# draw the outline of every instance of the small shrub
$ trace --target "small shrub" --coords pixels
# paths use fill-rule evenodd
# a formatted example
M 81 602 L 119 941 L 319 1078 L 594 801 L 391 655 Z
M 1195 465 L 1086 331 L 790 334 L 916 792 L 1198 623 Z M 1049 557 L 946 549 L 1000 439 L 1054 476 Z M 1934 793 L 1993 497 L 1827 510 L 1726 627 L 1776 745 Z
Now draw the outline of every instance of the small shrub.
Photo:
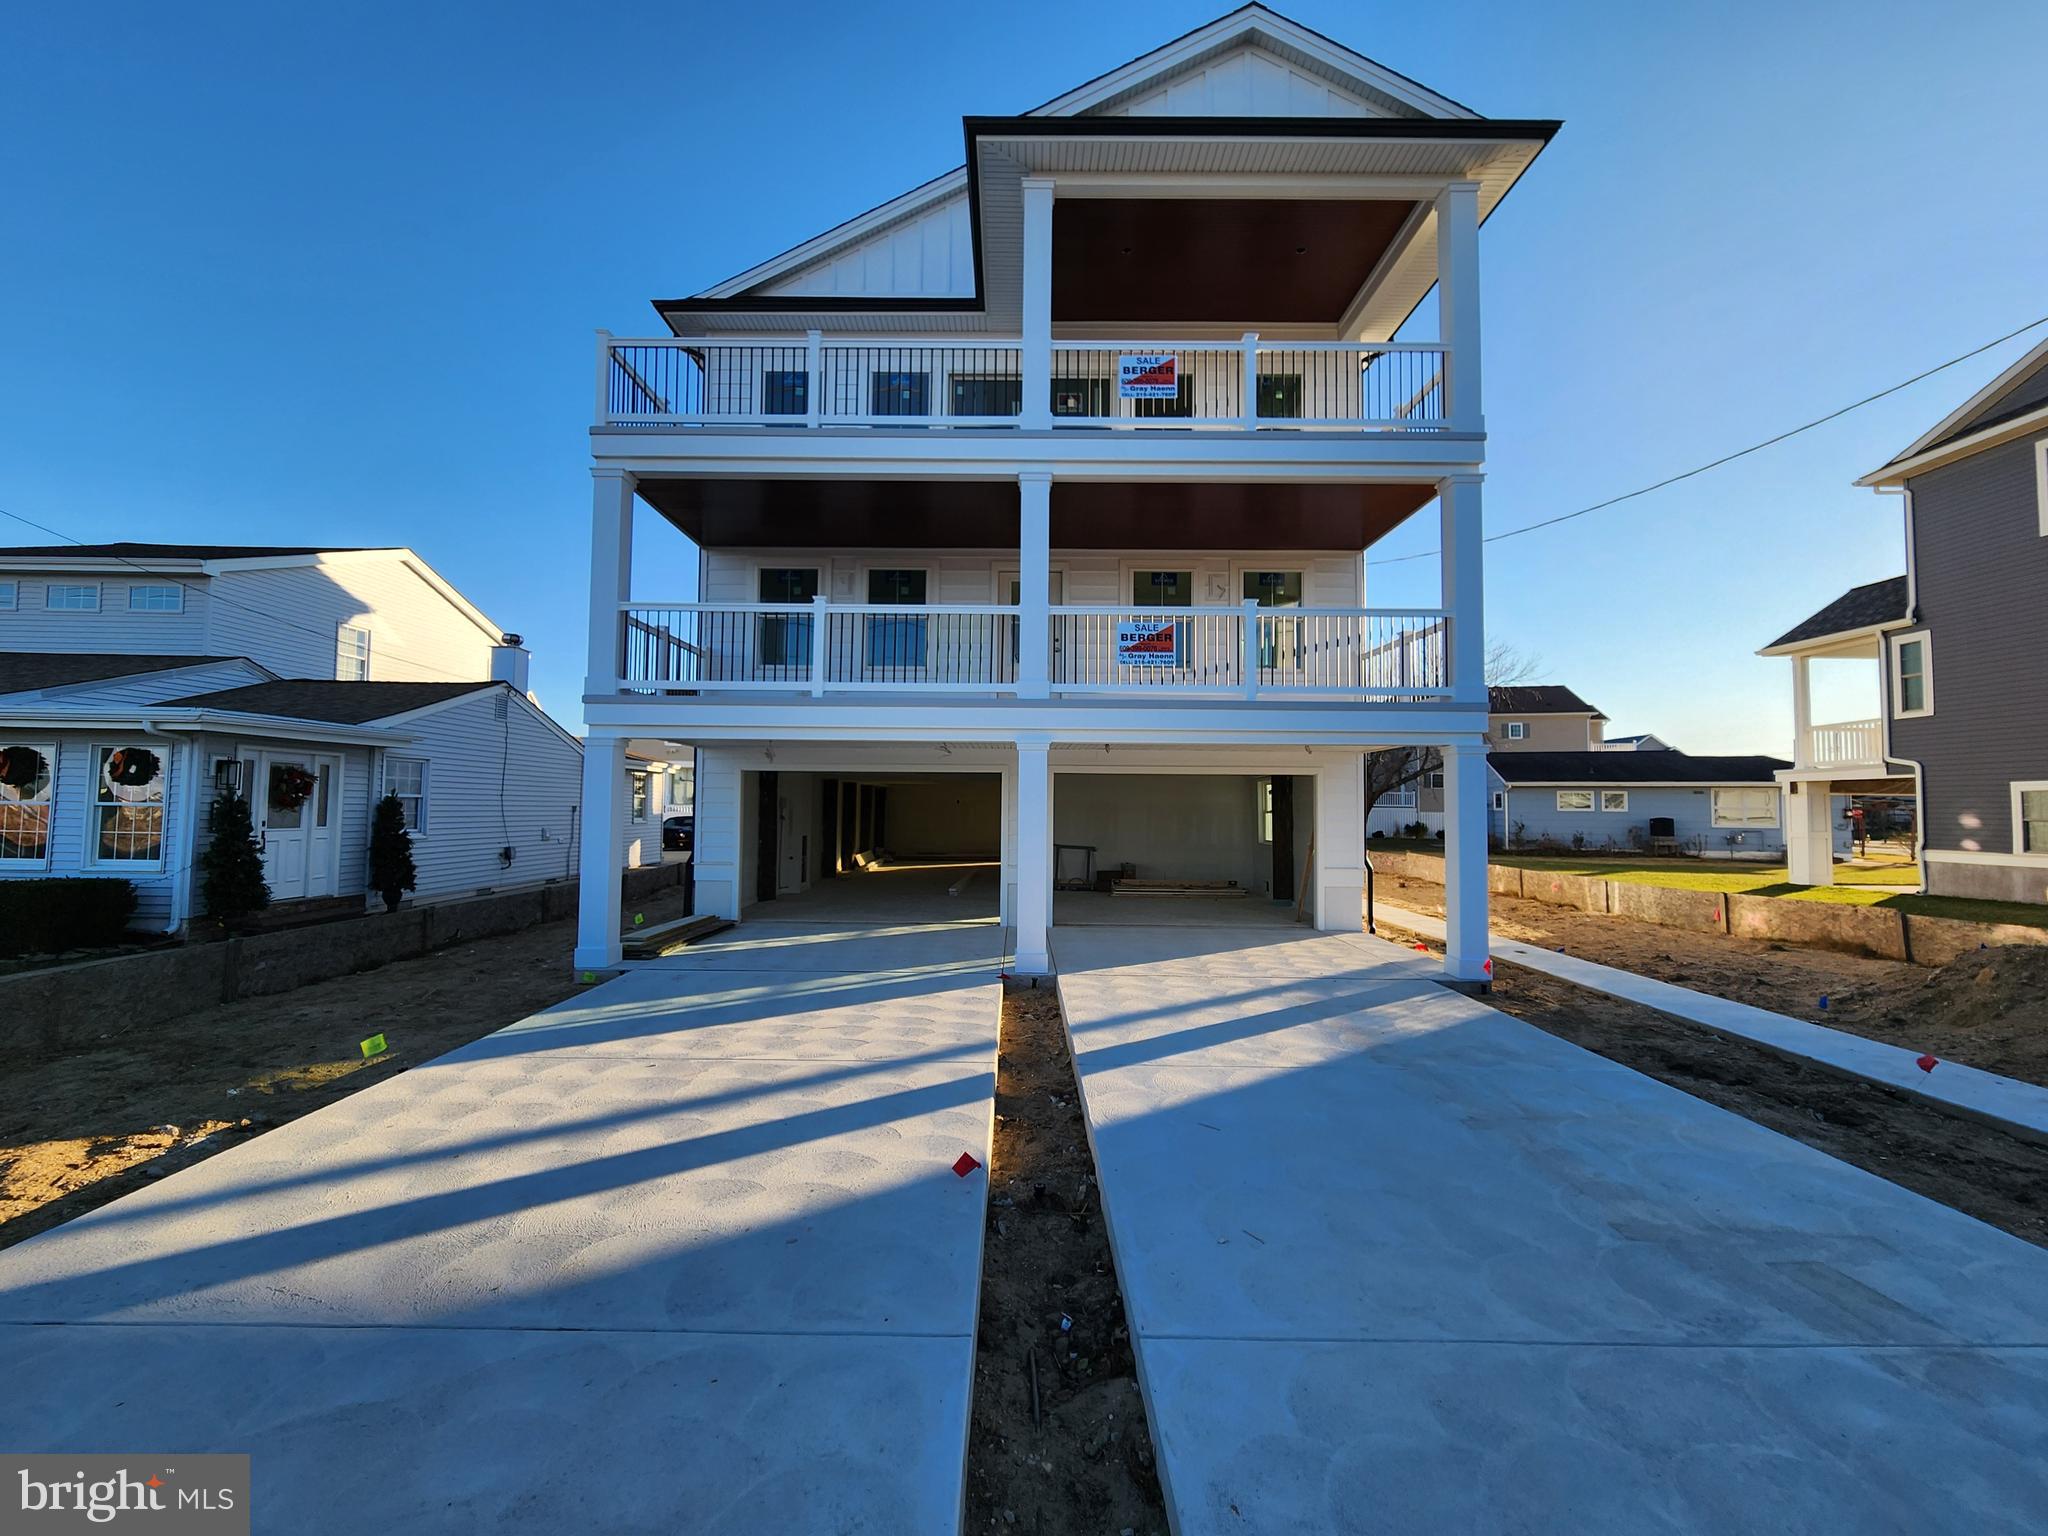
M 1385 836 L 1384 830 L 1375 830 L 1370 833 L 1371 840 L 1383 840 Z
M 417 879 L 409 832 L 405 825 L 402 802 L 395 796 L 385 796 L 375 807 L 369 855 L 369 887 L 382 896 L 389 911 L 397 911 L 404 892 L 416 890 Z
M 133 883 L 123 878 L 58 877 L 0 881 L 0 955 L 47 953 L 119 943 L 138 902 Z
M 1574 831 L 1571 837 L 1571 846 L 1576 853 L 1584 851 L 1586 841 L 1585 834 L 1581 831 Z
M 1444 841 L 1446 836 L 1445 829 L 1440 828 L 1434 833 L 1435 840 L 1440 842 Z
M 254 832 L 250 805 L 245 798 L 231 791 L 216 799 L 212 809 L 212 838 L 198 862 L 203 875 L 201 897 L 206 915 L 229 923 L 267 907 L 271 899 L 263 872 L 262 848 Z
M 1527 830 L 1525 821 L 1517 820 L 1512 825 L 1509 832 L 1509 845 L 1519 847 L 1525 843 Z

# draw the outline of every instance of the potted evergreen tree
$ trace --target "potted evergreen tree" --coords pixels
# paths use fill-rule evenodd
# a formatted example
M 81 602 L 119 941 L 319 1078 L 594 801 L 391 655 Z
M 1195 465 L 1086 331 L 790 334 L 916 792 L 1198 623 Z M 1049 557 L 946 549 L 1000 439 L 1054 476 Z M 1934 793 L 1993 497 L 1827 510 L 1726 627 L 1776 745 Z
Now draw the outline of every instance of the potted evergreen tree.
M 402 804 L 396 796 L 385 796 L 377 805 L 374 813 L 369 856 L 369 885 L 381 894 L 389 911 L 397 911 L 403 893 L 416 890 L 417 876 Z
M 230 789 L 214 802 L 211 841 L 198 862 L 203 873 L 202 898 L 207 914 L 226 925 L 267 907 L 271 897 L 264 877 L 262 847 L 254 832 L 249 801 Z

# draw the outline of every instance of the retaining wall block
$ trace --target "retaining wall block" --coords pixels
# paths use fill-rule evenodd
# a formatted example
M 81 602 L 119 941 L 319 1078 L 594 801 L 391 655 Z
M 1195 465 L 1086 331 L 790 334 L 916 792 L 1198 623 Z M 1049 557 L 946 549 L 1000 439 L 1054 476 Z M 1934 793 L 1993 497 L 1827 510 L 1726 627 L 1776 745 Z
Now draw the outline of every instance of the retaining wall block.
M 1614 914 L 1660 925 L 1702 932 L 1724 933 L 1726 929 L 1725 896 L 1720 892 L 1669 888 L 1614 880 L 1607 893 L 1610 909 Z
M 1729 894 L 1730 933 L 1738 937 L 1763 940 L 1780 940 L 1812 947 L 1894 960 L 1907 959 L 1906 939 L 1900 911 L 1888 908 L 1841 905 L 1757 895 Z
M 2027 945 L 2048 944 L 2048 930 L 2025 925 L 1980 923 L 1908 913 L 1905 917 L 1905 927 L 1913 961 L 1924 966 L 1941 966 L 1982 946 Z

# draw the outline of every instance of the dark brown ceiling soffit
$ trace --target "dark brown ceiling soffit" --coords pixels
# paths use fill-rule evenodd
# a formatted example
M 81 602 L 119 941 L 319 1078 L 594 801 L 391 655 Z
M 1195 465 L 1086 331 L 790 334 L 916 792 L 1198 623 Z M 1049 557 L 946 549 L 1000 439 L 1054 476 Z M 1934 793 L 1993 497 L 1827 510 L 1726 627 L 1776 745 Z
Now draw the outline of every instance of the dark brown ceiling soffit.
M 957 314 L 986 312 L 977 139 L 984 137 L 1155 137 L 1200 136 L 1291 138 L 1536 140 L 1545 145 L 1563 127 L 1561 120 L 1245 117 L 966 117 L 962 119 L 973 268 L 973 295 L 967 298 L 890 298 L 744 294 L 723 298 L 689 298 L 652 301 L 658 314 L 674 335 L 686 334 L 676 319 L 691 313 L 736 313 Z

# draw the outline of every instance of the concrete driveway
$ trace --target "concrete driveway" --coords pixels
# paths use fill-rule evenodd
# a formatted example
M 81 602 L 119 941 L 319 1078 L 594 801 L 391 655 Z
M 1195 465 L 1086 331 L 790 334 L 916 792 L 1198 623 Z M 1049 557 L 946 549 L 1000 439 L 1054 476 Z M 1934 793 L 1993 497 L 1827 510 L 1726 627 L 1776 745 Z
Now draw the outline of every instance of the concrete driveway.
M 1002 943 L 995 924 L 763 923 L 603 986 L 0 1254 L 0 1444 L 16 1450 L 252 1452 L 257 1531 L 956 1531 L 960 1517 L 986 1178 L 951 1171 L 961 1151 L 988 1158 Z
M 1557 1039 L 1431 981 L 1439 962 L 1361 935 L 1056 928 L 1054 950 L 1113 1245 L 1177 1536 L 1230 1532 L 1908 1533 L 2013 1533 L 2048 1530 L 2048 1253 Z

